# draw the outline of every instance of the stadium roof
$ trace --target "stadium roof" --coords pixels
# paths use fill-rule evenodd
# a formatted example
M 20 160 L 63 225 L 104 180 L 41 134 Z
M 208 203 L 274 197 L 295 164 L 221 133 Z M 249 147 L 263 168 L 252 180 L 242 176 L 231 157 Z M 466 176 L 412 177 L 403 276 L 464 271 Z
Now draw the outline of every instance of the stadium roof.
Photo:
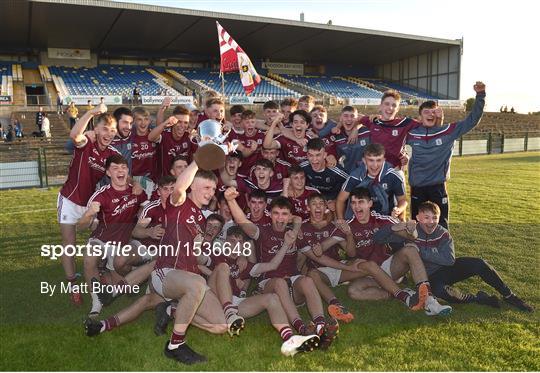
M 461 40 L 452 40 L 298 21 L 174 8 L 168 7 L 98 0 L 1 0 L 0 5 L 0 50 L 44 48 L 48 47 L 88 49 L 102 53 L 127 53 L 134 51 L 146 53 L 150 56 L 199 56 L 218 59 L 218 48 L 215 21 L 219 21 L 253 59 L 268 59 L 272 61 L 372 65 L 391 62 L 403 58 L 450 46 L 461 45 Z

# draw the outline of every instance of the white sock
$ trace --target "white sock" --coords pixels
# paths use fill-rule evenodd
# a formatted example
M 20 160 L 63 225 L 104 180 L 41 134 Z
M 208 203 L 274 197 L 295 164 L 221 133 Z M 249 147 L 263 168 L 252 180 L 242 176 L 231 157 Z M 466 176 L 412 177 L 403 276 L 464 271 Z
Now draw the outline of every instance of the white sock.
M 102 308 L 102 305 L 97 296 L 98 295 L 92 292 L 91 294 L 92 302 L 92 307 L 90 312 L 93 313 L 100 313 Z

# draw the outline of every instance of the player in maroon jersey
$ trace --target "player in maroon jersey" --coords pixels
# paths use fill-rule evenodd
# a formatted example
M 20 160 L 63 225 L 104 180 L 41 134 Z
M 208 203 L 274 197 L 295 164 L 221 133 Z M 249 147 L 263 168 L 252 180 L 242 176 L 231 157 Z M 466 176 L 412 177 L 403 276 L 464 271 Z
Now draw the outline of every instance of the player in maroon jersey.
M 270 213 L 266 210 L 267 204 L 267 198 L 266 193 L 262 190 L 258 189 L 253 191 L 249 194 L 248 201 L 248 207 L 249 211 L 246 215 L 247 219 L 253 223 L 259 226 L 265 225 L 271 223 Z
M 394 166 L 399 168 L 406 165 L 408 161 L 404 146 L 408 132 L 413 129 L 421 125 L 421 123 L 413 119 L 406 117 L 397 117 L 400 105 L 401 95 L 396 90 L 389 90 L 383 93 L 379 110 L 380 115 L 373 119 L 368 116 L 363 116 L 359 118 L 358 123 L 366 127 L 370 130 L 370 135 L 371 143 L 380 143 L 385 147 L 386 153 L 386 160 Z
M 227 305 L 225 312 L 233 308 L 237 309 L 238 315 L 244 318 L 253 317 L 266 310 L 273 326 L 279 333 L 283 341 L 281 352 L 287 356 L 292 356 L 299 352 L 311 351 L 318 346 L 320 339 L 317 335 L 299 336 L 294 336 L 286 314 L 278 296 L 274 293 L 269 293 L 254 295 L 246 298 L 240 295 L 243 283 L 253 277 L 257 277 L 263 273 L 277 269 L 289 248 L 293 246 L 296 239 L 293 232 L 289 231 L 285 234 L 284 242 L 270 262 L 260 263 L 250 263 L 243 253 L 246 249 L 251 250 L 247 245 L 247 238 L 241 228 L 237 226 L 232 226 L 227 230 L 226 239 L 222 247 L 224 251 L 230 249 L 230 255 L 223 254 L 210 257 L 204 270 L 209 275 L 208 284 L 217 295 L 222 303 Z
M 185 155 L 190 160 L 196 146 L 190 139 L 188 128 L 189 124 L 189 110 L 184 107 L 179 105 L 174 108 L 172 116 L 157 125 L 148 135 L 148 140 L 158 144 L 158 148 L 157 152 L 159 161 L 157 175 L 162 176 L 167 175 L 170 169 L 171 159 L 178 155 Z
M 149 140 L 148 137 L 150 131 L 149 127 L 151 122 L 150 113 L 145 109 L 141 107 L 137 107 L 132 110 L 134 121 L 134 126 L 135 130 L 131 134 L 131 174 L 136 182 L 138 182 L 144 188 L 147 195 L 151 194 L 154 187 L 154 180 L 156 179 L 155 170 L 157 151 L 157 144 Z
M 375 262 L 395 281 L 399 281 L 409 270 L 416 285 L 416 296 L 413 307 L 409 306 L 412 310 L 420 310 L 425 308 L 432 314 L 448 313 L 448 306 L 441 306 L 432 295 L 428 277 L 417 247 L 412 243 L 408 242 L 403 247 L 403 238 L 398 239 L 392 255 L 387 244 L 392 242 L 392 234 L 395 232 L 411 241 L 417 237 L 416 229 L 412 229 L 405 224 L 391 217 L 380 215 L 370 210 L 373 204 L 368 188 L 356 188 L 351 193 L 351 205 L 355 218 L 348 224 L 356 242 L 356 247 L 352 250 L 347 252 L 347 256 Z M 351 298 L 357 300 L 374 300 L 387 299 L 392 295 L 386 290 L 381 288 L 375 280 L 368 278 L 361 278 L 353 281 L 349 286 L 348 293 Z
M 284 179 L 288 177 L 288 170 L 291 166 L 291 164 L 279 158 L 279 149 L 271 149 L 261 148 L 261 158 L 266 159 L 271 161 L 273 165 L 273 174 L 272 178 L 276 181 L 283 182 Z M 255 177 L 254 171 L 255 171 L 254 165 L 249 172 L 249 178 L 253 180 Z
M 238 140 L 239 142 L 237 149 L 242 155 L 242 164 L 238 172 L 244 175 L 248 175 L 250 170 L 257 160 L 261 158 L 261 149 L 265 134 L 261 131 L 257 129 L 255 125 L 256 121 L 256 113 L 250 110 L 246 110 L 241 114 L 242 122 L 244 129 L 244 133 L 242 134 L 229 135 L 229 140 Z
M 328 303 L 328 313 L 333 317 L 341 321 L 350 322 L 355 318 L 335 295 L 330 288 L 345 282 L 369 276 L 397 299 L 401 300 L 412 308 L 415 301 L 408 292 L 402 291 L 390 277 L 374 262 L 361 259 L 356 259 L 348 261 L 342 259 L 340 255 L 341 244 L 346 251 L 353 251 L 356 243 L 348 224 L 340 225 L 325 220 L 326 201 L 322 195 L 316 194 L 308 197 L 309 220 L 303 223 L 302 228 L 303 237 L 298 243 L 299 252 L 308 257 L 306 264 L 306 271 L 313 280 L 321 296 Z
M 244 127 L 242 123 L 242 114 L 246 109 L 241 105 L 234 105 L 229 108 L 230 119 L 231 131 L 232 129 L 231 135 L 239 135 L 244 133 Z
M 198 170 L 196 163 L 192 162 L 177 178 L 173 191 L 167 203 L 165 214 L 165 231 L 160 244 L 172 248 L 161 253 L 158 258 L 152 276 L 152 287 L 162 297 L 169 300 L 178 300 L 178 305 L 175 312 L 175 319 L 172 336 L 165 346 L 165 355 L 180 362 L 188 364 L 205 361 L 205 357 L 194 352 L 185 342 L 185 334 L 190 323 L 196 318 L 198 324 L 213 324 L 223 330 L 227 330 L 227 323 L 220 304 L 215 294 L 208 290 L 205 279 L 201 276 L 198 267 L 198 260 L 193 251 L 195 238 L 202 233 L 205 219 L 201 211 L 202 207 L 210 202 L 216 190 L 217 178 L 213 172 Z
M 273 174 L 273 165 L 268 159 L 260 159 L 256 161 L 254 171 L 255 179 L 242 178 L 238 177 L 236 181 L 232 181 L 229 185 L 237 188 L 243 200 L 247 202 L 247 198 L 251 191 L 259 189 L 265 191 L 269 204 L 271 199 L 280 195 L 283 190 L 283 183 L 272 178 Z M 242 208 L 246 205 L 241 203 Z
M 276 131 L 276 127 L 283 119 L 281 114 L 278 114 L 274 119 L 265 135 L 263 146 L 268 149 L 281 149 L 282 159 L 283 159 L 291 164 L 297 164 L 307 159 L 306 147 L 301 145 L 305 140 L 305 144 L 310 139 L 306 133 L 308 127 L 311 122 L 311 116 L 306 112 L 302 110 L 297 110 L 290 114 L 290 120 L 292 127 L 292 132 L 296 141 L 302 141 L 300 144 L 297 142 L 288 138 L 282 134 L 274 138 Z
M 306 185 L 305 171 L 300 166 L 292 166 L 289 170 L 290 175 L 288 179 L 285 179 L 282 195 L 288 198 L 293 205 L 293 211 L 295 215 L 299 216 L 304 220 L 309 218 L 309 213 L 307 208 L 308 204 L 307 202 L 309 195 L 318 194 L 317 189 L 307 186 Z
M 215 120 L 221 123 L 225 123 L 225 103 L 221 98 L 217 97 L 213 97 L 206 100 L 204 104 L 204 113 L 201 113 L 198 117 L 196 125 L 197 126 L 205 120 L 210 119 Z
M 111 183 L 102 187 L 91 196 L 88 202 L 87 210 L 78 222 L 78 228 L 90 227 L 96 218 L 98 223 L 89 239 L 88 244 L 103 249 L 107 259 L 107 268 L 125 277 L 121 285 L 138 283 L 148 277 L 152 266 L 148 267 L 150 271 L 142 270 L 130 276 L 131 267 L 142 260 L 135 250 L 134 245 L 129 245 L 132 231 L 136 223 L 136 217 L 140 206 L 147 198 L 140 185 L 131 186 L 128 182 L 129 177 L 127 160 L 117 153 L 106 160 L 106 174 L 111 179 Z M 99 276 L 99 263 L 102 257 L 87 253 L 84 257 L 84 275 L 88 285 L 93 288 Z M 99 299 L 101 293 L 92 291 L 92 308 L 89 314 L 92 317 L 100 313 L 103 302 Z
M 291 113 L 297 110 L 298 102 L 298 100 L 294 98 L 285 98 L 287 99 L 283 99 L 280 103 L 280 112 L 283 116 L 282 123 L 285 127 L 289 127 L 289 118 Z
M 63 246 L 76 245 L 76 223 L 85 213 L 88 200 L 93 193 L 98 182 L 105 174 L 105 164 L 107 157 L 119 153 L 110 145 L 117 132 L 117 122 L 110 114 L 106 114 L 107 109 L 105 105 L 101 104 L 86 112 L 77 122 L 71 131 L 70 136 L 75 146 L 74 154 L 69 167 L 67 179 L 59 193 L 57 204 L 58 216 Z M 72 283 L 76 281 L 75 257 L 63 255 L 61 260 L 67 280 Z M 84 132 L 89 122 L 94 117 L 95 128 L 92 137 L 85 136 Z M 80 293 L 72 292 L 70 296 L 72 301 L 75 305 L 82 305 L 82 298 Z
M 308 310 L 312 317 L 315 333 L 321 337 L 321 346 L 328 347 L 338 332 L 337 321 L 333 320 L 327 326 L 321 299 L 312 280 L 299 274 L 296 263 L 297 259 L 297 249 L 295 244 L 287 252 L 279 267 L 275 271 L 266 272 L 259 281 L 259 289 L 264 293 L 277 293 L 290 321 L 296 330 L 302 334 L 307 332 L 306 327 L 299 314 L 295 304 L 307 303 Z M 301 218 L 292 216 L 292 204 L 284 197 L 277 197 L 271 202 L 270 209 L 272 223 L 260 227 L 250 222 L 235 201 L 238 193 L 232 186 L 225 191 L 225 196 L 229 204 L 231 212 L 236 222 L 248 236 L 256 241 L 257 262 L 269 262 L 284 243 L 284 237 L 289 224 L 293 223 L 293 231 L 296 235 L 300 230 Z

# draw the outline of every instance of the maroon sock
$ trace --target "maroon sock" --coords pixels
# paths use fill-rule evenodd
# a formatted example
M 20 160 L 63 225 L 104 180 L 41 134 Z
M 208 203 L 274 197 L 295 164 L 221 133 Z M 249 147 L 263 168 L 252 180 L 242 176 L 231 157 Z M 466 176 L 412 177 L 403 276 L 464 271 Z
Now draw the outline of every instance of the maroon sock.
M 404 303 L 406 303 L 407 300 L 410 295 L 406 292 L 400 289 L 401 290 L 396 291 L 393 296 L 397 299 L 403 302 Z
M 341 306 L 341 302 L 335 297 L 331 299 L 328 303 L 330 305 L 334 305 Z
M 119 326 L 120 323 L 118 317 L 115 315 L 103 321 L 105 328 L 106 329 L 102 331 L 110 331 L 118 326 Z
M 173 329 L 172 335 L 170 340 L 170 344 L 174 345 L 178 345 L 184 343 L 185 341 L 185 333 L 181 333 L 175 332 Z
M 316 327 L 316 331 L 319 336 L 321 334 L 324 329 L 324 327 L 326 323 L 326 321 L 323 315 L 319 315 L 315 317 L 314 316 L 313 321 Z
M 238 307 L 234 306 L 231 302 L 225 302 L 222 306 L 225 315 L 227 319 L 232 315 L 238 313 Z
M 294 328 L 298 333 L 303 334 L 304 334 L 306 327 L 304 323 L 300 318 L 296 318 L 293 322 L 292 324 Z
M 291 328 L 288 326 L 284 327 L 279 331 L 281 337 L 283 341 L 287 341 L 289 339 L 293 336 L 293 332 Z

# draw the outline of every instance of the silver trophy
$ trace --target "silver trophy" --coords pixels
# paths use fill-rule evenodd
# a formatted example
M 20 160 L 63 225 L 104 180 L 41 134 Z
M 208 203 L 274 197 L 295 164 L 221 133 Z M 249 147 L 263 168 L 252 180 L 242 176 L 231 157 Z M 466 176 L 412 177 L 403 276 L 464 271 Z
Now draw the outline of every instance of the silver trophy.
M 224 166 L 226 156 L 230 151 L 234 151 L 236 147 L 235 144 L 223 144 L 229 133 L 230 129 L 225 132 L 223 132 L 221 123 L 215 120 L 207 119 L 200 123 L 197 130 L 198 133 L 191 140 L 197 144 L 198 144 L 198 148 L 194 155 L 194 159 L 199 168 L 206 170 L 214 170 Z

